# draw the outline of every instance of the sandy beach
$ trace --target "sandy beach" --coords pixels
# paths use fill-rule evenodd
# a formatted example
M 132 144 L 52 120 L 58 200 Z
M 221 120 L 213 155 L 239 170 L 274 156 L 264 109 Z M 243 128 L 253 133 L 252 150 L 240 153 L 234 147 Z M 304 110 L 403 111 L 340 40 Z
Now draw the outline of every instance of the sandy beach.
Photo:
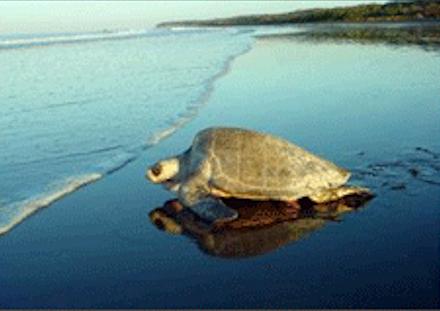
M 438 186 L 434 168 L 439 164 L 415 148 L 423 147 L 438 156 L 440 133 L 438 99 L 439 81 L 435 78 L 440 70 L 437 52 L 427 52 L 417 48 L 328 43 L 321 44 L 279 39 L 259 39 L 250 51 L 235 60 L 226 75 L 217 80 L 207 103 L 193 120 L 170 137 L 143 152 L 142 156 L 125 167 L 41 210 L 0 239 L 0 308 L 253 308 L 337 308 L 439 307 L 439 226 L 440 220 Z M 435 182 L 414 178 L 399 167 L 387 166 L 391 173 L 374 177 L 354 173 L 354 182 L 371 188 L 378 196 L 362 210 L 345 216 L 341 222 L 331 222 L 302 240 L 261 256 L 238 260 L 230 260 L 206 255 L 190 238 L 163 233 L 150 223 L 148 212 L 174 197 L 170 192 L 147 181 L 144 176 L 146 168 L 157 160 L 183 151 L 189 146 L 194 135 L 203 128 L 222 125 L 244 127 L 278 135 L 356 172 L 362 172 L 379 163 L 418 163 L 419 175 Z M 408 68 L 407 64 L 419 59 L 419 67 Z M 391 190 L 398 182 L 406 183 L 401 190 Z

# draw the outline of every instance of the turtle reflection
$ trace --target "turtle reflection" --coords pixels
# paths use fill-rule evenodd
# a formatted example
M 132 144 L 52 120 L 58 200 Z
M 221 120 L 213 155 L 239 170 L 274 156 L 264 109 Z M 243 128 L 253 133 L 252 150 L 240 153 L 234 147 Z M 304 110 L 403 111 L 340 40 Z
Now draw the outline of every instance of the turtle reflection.
M 258 201 L 229 199 L 224 202 L 228 207 L 236 209 L 241 216 L 234 221 L 214 223 L 210 225 L 189 210 L 183 208 L 177 200 L 168 201 L 161 207 L 149 212 L 150 219 L 158 228 L 173 234 L 183 234 L 195 240 L 202 251 L 211 255 L 228 258 L 239 258 L 250 257 L 264 254 L 301 239 L 322 227 L 329 221 L 339 220 L 341 215 L 359 208 L 372 198 L 370 192 L 362 195 L 348 196 L 334 202 L 323 204 L 315 204 L 308 200 L 300 200 L 297 209 L 283 202 L 269 201 Z

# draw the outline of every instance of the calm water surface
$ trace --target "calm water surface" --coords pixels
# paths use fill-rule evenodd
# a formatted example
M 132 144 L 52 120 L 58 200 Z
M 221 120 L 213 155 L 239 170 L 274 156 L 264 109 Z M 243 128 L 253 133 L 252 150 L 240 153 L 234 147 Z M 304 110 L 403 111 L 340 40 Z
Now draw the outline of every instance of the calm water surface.
M 424 51 L 416 46 L 396 46 L 348 43 L 313 43 L 282 38 L 257 40 L 250 52 L 237 58 L 227 75 L 217 81 L 208 104 L 192 122 L 145 153 L 125 168 L 53 205 L 0 239 L 0 285 L 0 307 L 135 307 L 144 308 L 173 307 L 251 308 L 304 307 L 314 308 L 349 307 L 439 307 L 440 203 L 440 118 L 439 93 L 440 51 Z M 145 166 L 164 156 L 183 151 L 199 129 L 215 125 L 227 125 L 251 128 L 282 136 L 353 171 L 353 182 L 370 188 L 378 195 L 365 208 L 343 217 L 342 222 L 330 222 L 301 240 L 262 255 L 238 260 L 226 259 L 209 255 L 199 249 L 196 242 L 184 236 L 173 236 L 158 230 L 148 221 L 147 212 L 173 197 L 170 193 L 145 181 L 143 177 Z

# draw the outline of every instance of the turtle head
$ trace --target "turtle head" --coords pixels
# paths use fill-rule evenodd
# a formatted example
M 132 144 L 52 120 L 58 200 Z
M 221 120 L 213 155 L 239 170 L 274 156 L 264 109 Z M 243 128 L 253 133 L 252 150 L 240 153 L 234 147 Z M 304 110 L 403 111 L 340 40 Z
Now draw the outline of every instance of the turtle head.
M 178 173 L 180 167 L 178 158 L 172 158 L 159 161 L 147 170 L 146 176 L 151 182 L 156 183 L 174 183 L 174 179 Z

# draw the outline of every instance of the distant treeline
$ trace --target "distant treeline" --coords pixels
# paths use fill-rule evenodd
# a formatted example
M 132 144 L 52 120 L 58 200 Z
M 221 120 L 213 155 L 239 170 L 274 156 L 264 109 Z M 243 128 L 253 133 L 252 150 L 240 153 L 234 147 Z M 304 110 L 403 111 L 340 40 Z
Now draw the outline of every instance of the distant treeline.
M 331 41 L 335 42 L 346 41 L 354 42 L 364 44 L 380 44 L 380 43 L 398 46 L 416 45 L 426 50 L 434 50 L 438 51 L 440 47 L 440 24 L 423 24 L 395 27 L 388 25 L 383 26 L 381 25 L 376 27 L 369 24 L 365 26 L 344 24 L 343 26 L 335 24 L 308 28 L 301 32 L 272 34 L 258 35 L 257 38 L 261 40 L 296 40 L 315 41 L 319 42 L 324 41 Z
M 205 20 L 172 21 L 159 24 L 158 27 L 187 26 L 224 26 L 247 25 L 269 25 L 284 24 L 307 23 L 332 22 L 396 22 L 413 21 L 440 20 L 440 1 L 426 0 L 424 1 L 392 2 L 384 4 L 369 4 L 347 7 L 342 7 L 327 9 L 310 9 L 278 14 L 251 15 Z

